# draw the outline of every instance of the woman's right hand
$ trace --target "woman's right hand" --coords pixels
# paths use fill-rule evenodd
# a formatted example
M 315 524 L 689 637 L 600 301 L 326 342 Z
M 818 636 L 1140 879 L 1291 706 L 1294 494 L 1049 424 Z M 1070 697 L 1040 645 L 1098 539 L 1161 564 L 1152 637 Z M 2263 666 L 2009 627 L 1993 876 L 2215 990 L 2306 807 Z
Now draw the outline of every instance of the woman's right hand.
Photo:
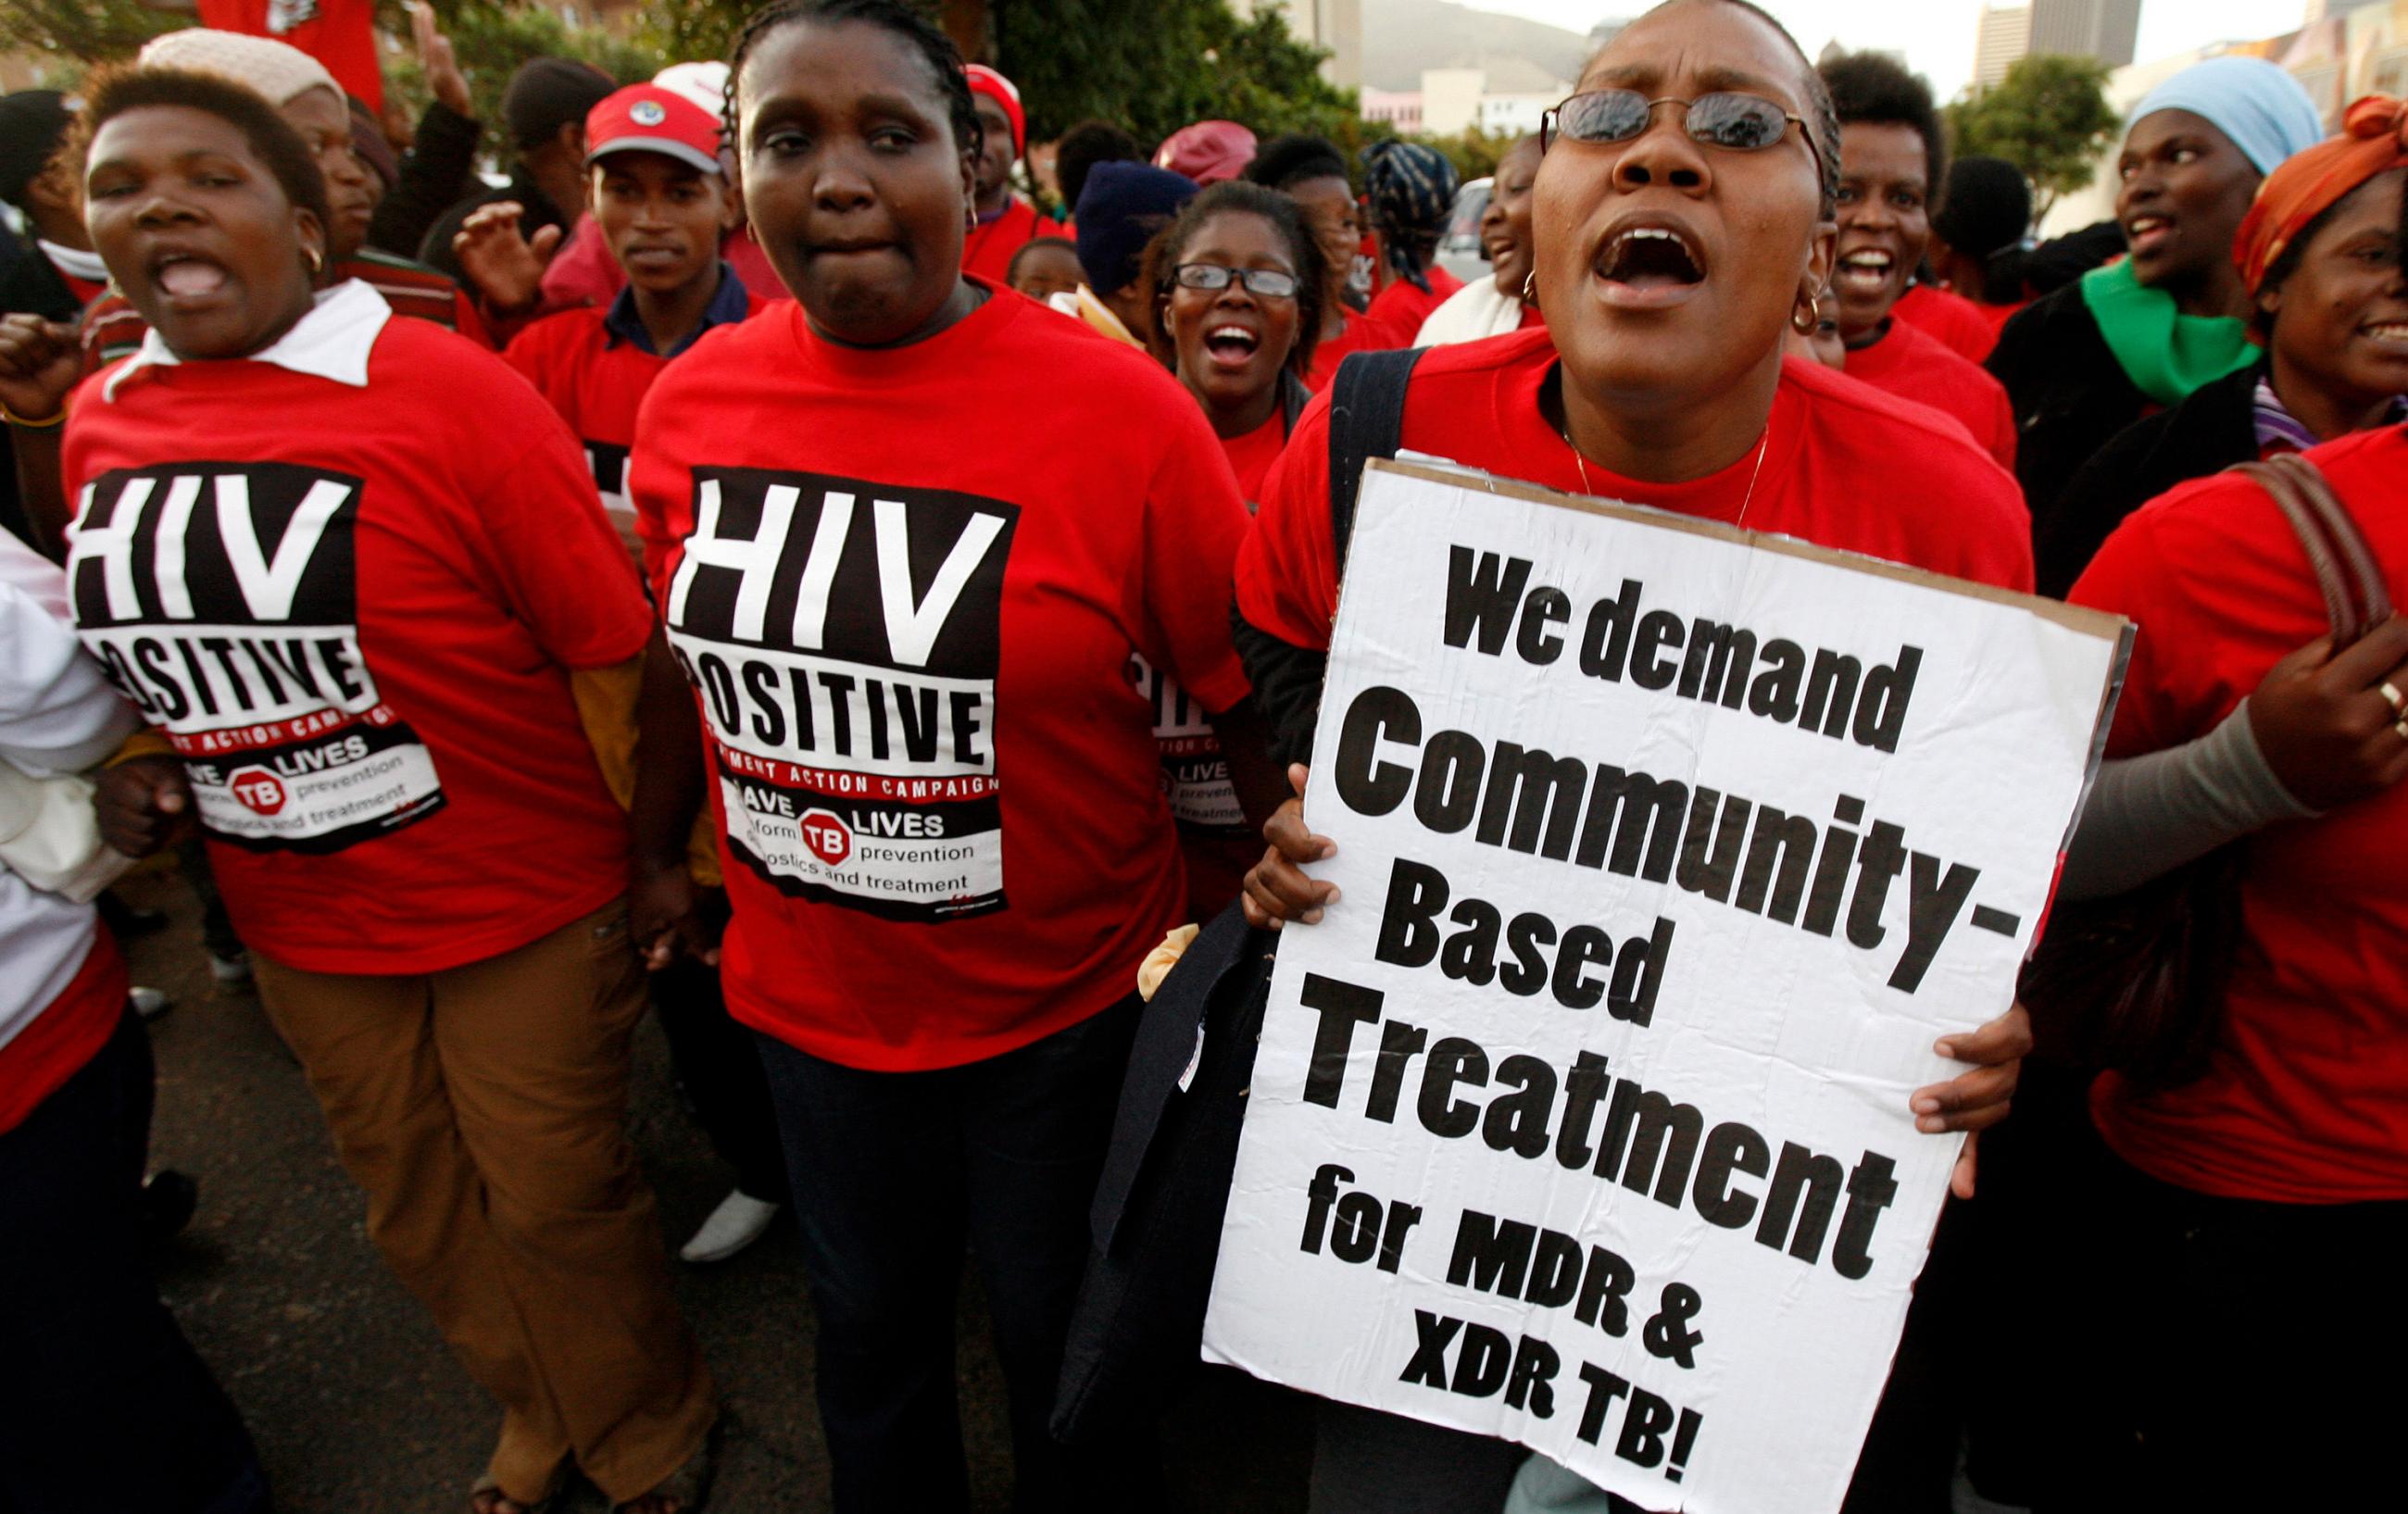
M 2408 620 L 2396 616 L 2374 628 L 2347 650 L 2334 656 L 2329 638 L 2319 638 L 2279 661 L 2249 697 L 2250 729 L 2272 772 L 2300 804 L 2324 812 L 2381 793 L 2408 775 Z
M 1246 876 L 1241 900 L 1247 921 L 1255 928 L 1280 929 L 1288 920 L 1317 923 L 1326 907 L 1339 900 L 1337 885 L 1311 878 L 1301 871 L 1301 864 L 1332 857 L 1337 850 L 1334 840 L 1311 833 L 1303 819 L 1302 803 L 1309 770 L 1302 764 L 1290 764 L 1287 777 L 1296 796 L 1284 801 L 1263 830 L 1269 846 L 1263 859 Z
M 94 809 L 103 839 L 115 852 L 136 860 L 151 855 L 182 836 L 192 823 L 193 801 L 182 762 L 171 757 L 140 757 L 118 764 L 95 776 Z
M 81 355 L 76 326 L 49 321 L 29 313 L 13 313 L 0 318 L 0 404 L 12 415 L 27 421 L 46 421 L 59 414 L 81 372 Z

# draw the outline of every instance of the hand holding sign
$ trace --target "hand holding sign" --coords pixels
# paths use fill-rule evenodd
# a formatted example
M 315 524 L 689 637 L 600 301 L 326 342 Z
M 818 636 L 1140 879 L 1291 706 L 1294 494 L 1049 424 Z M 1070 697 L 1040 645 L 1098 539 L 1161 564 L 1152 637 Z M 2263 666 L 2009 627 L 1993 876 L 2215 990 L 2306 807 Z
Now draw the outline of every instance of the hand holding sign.
M 1641 1507 L 1719 1514 L 1826 1514 L 1842 1501 L 1947 1187 L 1971 1191 L 1971 1136 L 2004 1115 L 2031 1032 L 2011 993 L 2099 738 L 2127 628 L 2115 621 L 1782 540 L 1385 463 L 1367 471 L 1332 644 L 1309 794 L 1282 807 L 1245 889 L 1250 920 L 1310 924 L 1284 936 L 1269 992 L 1204 1338 L 1207 1356 L 1312 1393 L 1527 1444 Z

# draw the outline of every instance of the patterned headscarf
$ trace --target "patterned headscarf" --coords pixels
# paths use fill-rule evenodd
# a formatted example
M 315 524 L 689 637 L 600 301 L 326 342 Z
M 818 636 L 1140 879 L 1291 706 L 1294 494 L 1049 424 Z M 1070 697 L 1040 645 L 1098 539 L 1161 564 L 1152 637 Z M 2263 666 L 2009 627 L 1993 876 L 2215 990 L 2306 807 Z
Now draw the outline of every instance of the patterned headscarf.
M 2290 157 L 2265 179 L 2236 236 L 2234 260 L 2252 293 L 2257 293 L 2269 271 L 2299 234 L 2323 213 L 2374 178 L 2408 164 L 2408 101 L 2374 94 L 2355 102 L 2344 114 L 2343 133 Z
M 1455 170 L 1442 154 L 1425 145 L 1390 140 L 1373 144 L 1363 151 L 1364 180 L 1372 223 L 1380 233 L 1389 264 L 1398 275 L 1426 293 L 1430 290 L 1425 270 L 1433 257 L 1458 187 Z

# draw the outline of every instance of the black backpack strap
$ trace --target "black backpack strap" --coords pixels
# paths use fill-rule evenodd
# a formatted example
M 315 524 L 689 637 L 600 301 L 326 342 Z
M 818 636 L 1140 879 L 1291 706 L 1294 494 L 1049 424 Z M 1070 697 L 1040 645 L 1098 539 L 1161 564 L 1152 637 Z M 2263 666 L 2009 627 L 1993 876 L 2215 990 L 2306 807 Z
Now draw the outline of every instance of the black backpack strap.
M 1407 392 L 1412 374 L 1426 349 L 1409 349 L 1354 353 L 1343 359 L 1333 383 L 1329 424 L 1329 508 L 1337 558 L 1341 573 L 1351 537 L 1363 465 L 1372 458 L 1393 458 L 1399 447 Z
M 1283 438 L 1292 436 L 1297 421 L 1312 396 L 1309 388 L 1292 370 L 1283 368 L 1277 385 L 1283 425 Z

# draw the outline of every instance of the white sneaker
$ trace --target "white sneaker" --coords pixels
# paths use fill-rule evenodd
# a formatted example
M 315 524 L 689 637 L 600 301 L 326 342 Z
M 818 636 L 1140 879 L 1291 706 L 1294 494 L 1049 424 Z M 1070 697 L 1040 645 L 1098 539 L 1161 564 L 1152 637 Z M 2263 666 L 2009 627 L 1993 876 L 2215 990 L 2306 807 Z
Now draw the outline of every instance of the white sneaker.
M 751 1246 L 766 1233 L 781 1207 L 779 1204 L 758 1199 L 736 1189 L 722 1201 L 680 1251 L 681 1260 L 690 1264 L 704 1264 L 725 1261 Z
M 129 991 L 129 1002 L 139 1018 L 146 1021 L 154 1019 L 172 1007 L 172 1001 L 166 993 L 155 988 L 144 986 L 134 986 Z

